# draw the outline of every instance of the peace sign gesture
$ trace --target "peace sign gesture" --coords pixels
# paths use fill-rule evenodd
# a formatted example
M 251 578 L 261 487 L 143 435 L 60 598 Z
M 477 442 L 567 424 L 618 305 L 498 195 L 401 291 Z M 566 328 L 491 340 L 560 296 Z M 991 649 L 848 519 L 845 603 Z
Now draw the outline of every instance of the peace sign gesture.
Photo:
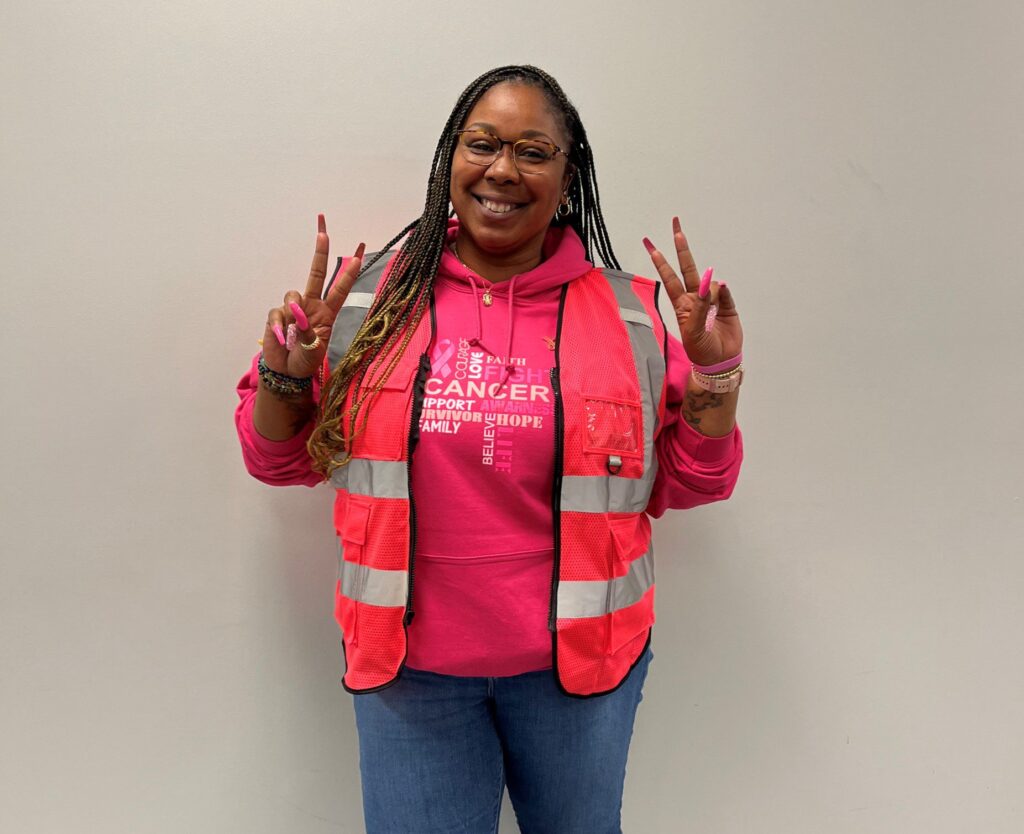
M 329 252 L 329 243 L 324 214 L 319 214 L 315 250 L 304 294 L 293 290 L 285 293 L 283 306 L 272 308 L 268 313 L 263 342 L 263 355 L 266 366 L 272 371 L 292 377 L 305 378 L 314 375 L 323 363 L 335 318 L 344 303 L 361 267 L 365 245 L 360 243 L 353 258 L 337 277 L 325 298 L 321 298 L 326 275 Z
M 710 280 L 713 270 L 709 268 L 700 278 L 686 237 L 681 228 L 678 217 L 673 217 L 674 243 L 682 276 L 682 281 L 663 256 L 648 239 L 644 237 L 644 244 L 665 287 L 675 312 L 686 355 L 695 364 L 704 366 L 715 365 L 740 354 L 743 340 L 741 325 L 731 292 L 725 284 Z

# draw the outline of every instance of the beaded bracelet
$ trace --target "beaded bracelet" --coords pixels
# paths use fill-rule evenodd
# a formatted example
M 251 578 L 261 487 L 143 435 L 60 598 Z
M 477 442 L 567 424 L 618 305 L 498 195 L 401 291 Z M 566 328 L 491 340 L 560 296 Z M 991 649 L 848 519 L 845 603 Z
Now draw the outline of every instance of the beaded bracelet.
M 312 377 L 298 378 L 278 373 L 270 369 L 265 363 L 262 353 L 259 358 L 257 368 L 261 382 L 272 393 L 286 395 L 300 394 L 310 389 L 312 385 Z

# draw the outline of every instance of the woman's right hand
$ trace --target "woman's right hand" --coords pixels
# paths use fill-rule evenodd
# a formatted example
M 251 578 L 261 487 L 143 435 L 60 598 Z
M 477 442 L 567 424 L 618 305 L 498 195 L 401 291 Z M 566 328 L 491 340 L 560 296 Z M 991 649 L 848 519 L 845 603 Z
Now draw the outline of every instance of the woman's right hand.
M 360 243 L 353 258 L 337 276 L 325 298 L 321 298 L 326 275 L 329 252 L 329 242 L 324 215 L 320 213 L 314 255 L 304 294 L 293 290 L 285 293 L 283 306 L 272 308 L 268 313 L 263 342 L 263 355 L 266 366 L 272 371 L 292 377 L 305 378 L 315 375 L 324 361 L 336 316 L 343 305 L 361 268 L 365 245 Z M 288 349 L 288 326 L 295 324 L 295 336 L 292 349 Z M 302 344 L 314 344 L 319 337 L 319 344 L 313 349 L 304 349 Z

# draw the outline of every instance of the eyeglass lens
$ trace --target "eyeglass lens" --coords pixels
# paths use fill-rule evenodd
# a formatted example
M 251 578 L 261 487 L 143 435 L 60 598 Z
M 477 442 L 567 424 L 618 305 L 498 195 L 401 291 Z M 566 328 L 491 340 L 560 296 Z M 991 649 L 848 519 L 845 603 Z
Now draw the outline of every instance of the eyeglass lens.
M 460 145 L 467 160 L 476 164 L 491 165 L 498 156 L 506 143 L 491 134 L 480 131 L 468 131 L 462 133 L 459 138 Z M 513 143 L 513 154 L 516 165 L 521 170 L 538 170 L 552 160 L 558 151 L 554 146 L 542 140 L 522 139 Z

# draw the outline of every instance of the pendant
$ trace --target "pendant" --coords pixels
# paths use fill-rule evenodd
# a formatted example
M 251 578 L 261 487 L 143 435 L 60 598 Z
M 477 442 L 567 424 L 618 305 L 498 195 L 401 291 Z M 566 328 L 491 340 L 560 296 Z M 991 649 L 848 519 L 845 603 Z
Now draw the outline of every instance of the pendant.
M 492 306 L 493 300 L 490 290 L 485 290 L 482 299 L 484 306 Z

